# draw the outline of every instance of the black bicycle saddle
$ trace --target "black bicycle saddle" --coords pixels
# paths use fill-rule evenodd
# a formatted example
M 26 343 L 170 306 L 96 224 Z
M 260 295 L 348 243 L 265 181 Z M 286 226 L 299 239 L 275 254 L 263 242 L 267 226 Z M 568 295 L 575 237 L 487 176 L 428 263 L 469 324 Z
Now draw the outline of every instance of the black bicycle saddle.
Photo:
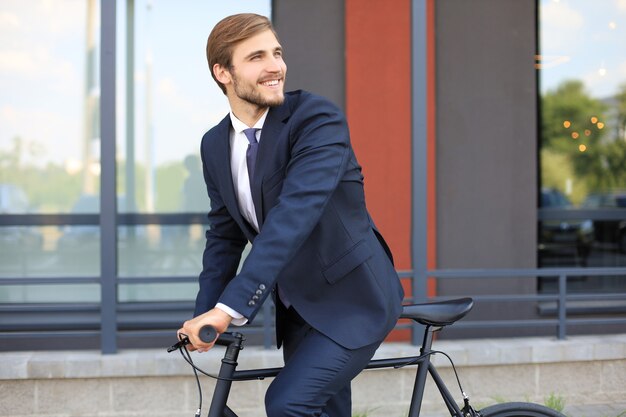
M 403 306 L 403 311 L 400 317 L 414 320 L 424 325 L 439 326 L 444 326 L 452 324 L 465 316 L 473 308 L 473 300 L 469 298 L 456 299 L 437 302 L 414 304 Z

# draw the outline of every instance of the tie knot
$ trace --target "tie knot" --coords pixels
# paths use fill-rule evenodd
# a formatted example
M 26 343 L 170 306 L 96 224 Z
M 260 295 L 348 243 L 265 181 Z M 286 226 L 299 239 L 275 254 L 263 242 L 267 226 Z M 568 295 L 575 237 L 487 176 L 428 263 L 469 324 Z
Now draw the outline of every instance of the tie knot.
M 247 128 L 249 129 L 244 129 L 243 132 L 247 138 L 251 145 L 253 145 L 257 143 L 256 134 L 256 132 L 261 129 L 255 128 Z

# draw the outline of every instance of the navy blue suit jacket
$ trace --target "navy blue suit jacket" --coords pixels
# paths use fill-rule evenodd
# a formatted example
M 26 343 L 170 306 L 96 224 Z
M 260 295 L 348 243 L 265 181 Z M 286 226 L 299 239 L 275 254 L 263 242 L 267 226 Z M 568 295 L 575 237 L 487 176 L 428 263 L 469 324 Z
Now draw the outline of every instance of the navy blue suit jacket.
M 211 205 L 199 290 L 196 302 L 195 316 L 201 314 L 220 302 L 239 312 L 252 321 L 266 298 L 278 283 L 297 312 L 313 327 L 350 350 L 382 340 L 395 324 L 400 314 L 403 292 L 387 246 L 375 227 L 366 209 L 362 175 L 350 143 L 348 128 L 344 114 L 326 99 L 303 91 L 286 93 L 283 105 L 270 109 L 262 130 L 254 179 L 251 189 L 260 228 L 258 235 L 240 213 L 231 175 L 229 133 L 231 124 L 228 116 L 203 136 L 201 148 L 204 174 Z M 239 274 L 235 273 L 246 241 L 254 242 Z

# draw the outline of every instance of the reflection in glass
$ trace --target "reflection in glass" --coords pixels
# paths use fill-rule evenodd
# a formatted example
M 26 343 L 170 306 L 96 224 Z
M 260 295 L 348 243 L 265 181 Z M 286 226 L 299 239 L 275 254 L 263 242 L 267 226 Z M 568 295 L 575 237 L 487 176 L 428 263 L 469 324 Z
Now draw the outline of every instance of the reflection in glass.
M 617 217 L 610 219 L 598 219 L 593 222 L 594 226 L 596 245 L 598 248 L 602 248 L 605 252 L 617 252 L 626 255 L 626 191 L 621 192 L 593 193 L 588 195 L 581 207 L 591 209 L 599 212 L 612 213 Z
M 541 101 L 540 174 L 542 192 L 540 204 L 542 210 L 560 210 L 564 217 L 560 220 L 542 221 L 539 225 L 539 266 L 626 266 L 625 235 L 626 207 L 620 207 L 620 200 L 626 193 L 626 70 L 626 23 L 626 9 L 623 2 L 612 0 L 593 2 L 582 0 L 555 1 L 541 0 L 539 4 L 540 52 L 538 63 Z M 626 289 L 626 280 L 621 277 L 608 280 L 599 279 L 580 285 L 589 289 L 608 289 L 618 285 Z M 546 193 L 560 196 L 551 205 L 546 198 Z
M 154 283 L 150 284 L 123 284 L 119 286 L 118 302 L 138 302 L 181 301 L 194 301 L 198 290 L 198 284 L 194 283 Z
M 3 303 L 96 303 L 100 301 L 100 286 L 97 284 L 65 284 L 57 285 L 8 285 L 0 287 L 0 304 Z
M 204 235 L 205 225 L 192 225 L 170 226 L 146 225 L 148 226 L 124 226 L 118 228 L 118 241 L 119 275 L 123 277 L 172 276 L 197 276 L 202 268 L 201 263 L 205 240 Z
M 249 12 L 271 16 L 271 1 L 223 2 L 192 1 L 182 8 L 178 2 L 165 1 L 135 0 L 130 8 L 125 0 L 118 0 L 117 110 L 118 166 L 118 190 L 125 200 L 119 207 L 120 212 L 160 213 L 167 212 L 206 212 L 210 206 L 200 170 L 199 151 L 201 138 L 206 131 L 220 121 L 229 111 L 227 100 L 210 76 L 205 55 L 206 40 L 213 26 L 225 16 L 236 13 Z
M 98 58 L 99 52 L 99 1 L 87 0 L 78 2 L 33 0 L 8 0 L 1 3 L 0 48 L 0 119 L 0 213 L 20 214 L 25 213 L 68 213 L 81 195 L 96 195 L 99 191 L 99 122 L 98 118 L 99 94 Z
M 131 8 L 125 0 L 118 0 L 117 112 L 118 168 L 118 212 L 123 213 L 207 213 L 210 208 L 199 155 L 200 143 L 203 134 L 227 115 L 229 110 L 226 98 L 211 78 L 206 61 L 205 50 L 207 37 L 214 25 L 226 15 L 248 12 L 271 16 L 271 0 L 258 0 L 246 2 L 215 2 L 195 1 L 183 9 L 177 2 L 157 2 L 146 0 L 135 0 Z M 118 274 L 122 277 L 196 277 L 201 272 L 206 225 L 172 225 L 118 226 Z M 119 301 L 194 300 L 198 284 L 176 284 L 136 284 L 120 286 Z M 162 30 L 174 27 L 176 31 Z
M 542 266 L 587 266 L 594 238 L 593 224 L 589 219 L 563 220 L 549 220 L 540 222 L 539 245 L 539 259 Z M 567 211 L 572 208 L 572 203 L 563 193 L 556 189 L 543 188 L 541 192 L 540 207 L 549 210 L 562 210 Z
M 74 216 L 100 213 L 100 73 L 100 1 L 4 0 L 0 4 L 0 120 L 0 216 L 19 214 L 70 214 Z M 198 155 L 202 134 L 228 113 L 227 101 L 209 76 L 204 53 L 206 38 L 213 25 L 224 16 L 245 11 L 271 15 L 270 0 L 243 2 L 216 2 L 194 1 L 182 9 L 177 2 L 117 1 L 117 137 L 118 211 L 131 213 L 208 212 L 209 205 Z M 0 278 L 49 277 L 97 277 L 101 275 L 100 239 L 103 231 L 96 224 L 56 226 L 0 226 Z M 201 225 L 179 226 L 119 226 L 118 231 L 118 269 L 120 276 L 197 276 L 200 271 L 205 227 Z M 0 285 L 0 302 L 92 302 L 100 300 L 99 286 L 95 284 L 75 285 Z M 161 284 L 151 287 L 149 299 L 193 298 L 186 284 L 181 284 L 181 294 Z M 138 299 L 124 290 L 119 295 L 122 300 Z
M 56 244 L 55 257 L 57 275 L 78 276 L 100 276 L 100 228 L 97 226 L 64 226 L 59 229 L 61 234 Z
M 31 227 L 18 227 L 11 226 L 7 227 L 0 227 L 0 277 L 5 277 L 9 278 L 31 276 L 36 275 L 37 271 L 42 272 L 41 268 L 37 268 L 37 265 L 46 264 L 50 261 L 45 259 L 43 248 L 44 237 L 39 228 Z M 0 292 L 3 290 L 0 285 Z
M 43 227 L 27 226 L 8 226 L 0 228 L 0 277 L 10 278 L 68 276 L 75 277 L 93 277 L 100 275 L 100 235 L 98 226 L 47 226 Z M 0 286 L 0 293 L 4 288 Z

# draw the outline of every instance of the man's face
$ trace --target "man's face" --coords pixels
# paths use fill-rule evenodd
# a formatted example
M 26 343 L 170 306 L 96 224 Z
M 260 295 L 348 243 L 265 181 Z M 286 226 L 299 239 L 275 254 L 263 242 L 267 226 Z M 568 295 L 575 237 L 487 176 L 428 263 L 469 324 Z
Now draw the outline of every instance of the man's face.
M 229 95 L 235 95 L 238 99 L 262 108 L 281 105 L 284 100 L 284 84 L 287 68 L 283 59 L 282 48 L 271 30 L 266 30 L 236 45 L 233 52 L 232 65 L 229 71 L 232 82 L 232 88 Z

